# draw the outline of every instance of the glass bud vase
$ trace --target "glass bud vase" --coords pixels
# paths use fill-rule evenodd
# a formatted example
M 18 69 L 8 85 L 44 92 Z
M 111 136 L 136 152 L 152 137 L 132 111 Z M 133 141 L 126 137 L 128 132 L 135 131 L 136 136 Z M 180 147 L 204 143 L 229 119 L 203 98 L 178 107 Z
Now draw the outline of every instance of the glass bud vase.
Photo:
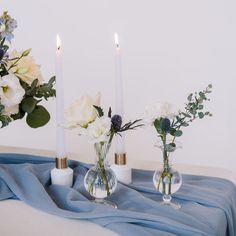
M 91 196 L 95 198 L 94 202 L 98 203 L 111 206 L 112 207 L 117 208 L 116 204 L 113 203 L 109 201 L 105 200 L 105 198 L 109 197 L 115 191 L 117 184 L 117 180 L 115 174 L 108 164 L 107 155 L 110 147 L 110 143 L 106 142 L 101 142 L 99 143 L 95 143 L 94 146 L 96 158 L 96 161 L 95 166 L 91 167 L 86 174 L 84 180 L 84 185 L 86 190 Z
M 162 204 L 165 205 L 172 207 L 176 209 L 180 209 L 182 207 L 179 203 L 172 201 L 172 194 L 178 191 L 182 184 L 182 177 L 180 173 L 176 170 L 173 167 L 170 156 L 179 146 L 174 146 L 171 150 L 168 145 L 174 143 L 170 143 L 166 145 L 156 145 L 162 150 L 163 156 L 163 165 L 161 169 L 155 171 L 154 175 L 153 176 L 153 181 L 154 185 L 157 190 L 158 191 L 163 194 L 162 199 L 163 199 Z

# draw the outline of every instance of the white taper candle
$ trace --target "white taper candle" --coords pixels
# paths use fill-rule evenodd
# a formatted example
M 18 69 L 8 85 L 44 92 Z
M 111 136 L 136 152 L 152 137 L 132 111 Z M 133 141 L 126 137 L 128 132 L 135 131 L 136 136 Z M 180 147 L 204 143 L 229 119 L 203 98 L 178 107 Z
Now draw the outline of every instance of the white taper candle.
M 62 63 L 62 59 L 61 42 L 59 37 L 57 34 L 57 39 L 56 60 L 56 156 L 59 158 L 63 158 L 66 156 L 65 141 L 65 131 L 63 127 L 62 126 L 64 123 L 64 101 L 63 82 Z
M 114 36 L 116 52 L 115 59 L 115 114 L 117 114 L 121 116 L 122 118 L 123 121 L 124 119 L 124 110 L 123 91 L 123 87 L 122 72 L 122 68 L 121 51 L 118 38 L 118 34 L 116 33 L 115 32 Z M 122 135 L 122 136 L 117 135 L 116 138 L 115 152 L 118 154 L 126 153 L 125 152 L 125 137 L 123 132 Z

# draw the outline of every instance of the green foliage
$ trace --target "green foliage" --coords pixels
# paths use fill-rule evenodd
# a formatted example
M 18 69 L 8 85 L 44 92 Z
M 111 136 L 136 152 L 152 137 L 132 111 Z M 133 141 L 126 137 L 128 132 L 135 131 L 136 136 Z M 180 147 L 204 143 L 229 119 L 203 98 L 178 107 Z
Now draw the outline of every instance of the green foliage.
M 182 136 L 183 132 L 180 130 L 176 130 L 173 134 L 173 136 L 178 137 Z
M 111 120 L 110 137 L 108 142 L 110 143 L 112 140 L 115 134 L 121 135 L 121 132 L 124 132 L 128 130 L 133 130 L 139 127 L 145 126 L 143 125 L 145 124 L 141 124 L 141 119 L 134 120 L 132 123 L 132 121 L 128 122 L 123 125 L 122 124 L 122 118 L 121 116 L 117 114 L 113 116 L 112 115 L 112 110 L 110 106 L 108 112 L 107 116 L 112 119 Z M 104 112 L 102 108 L 98 106 L 94 105 L 92 106 L 96 109 L 99 118 L 103 116 L 104 116 Z
M 161 130 L 160 125 L 161 120 L 157 119 L 154 121 L 154 126 L 156 130 L 159 134 L 161 134 Z
M 55 84 L 56 78 L 54 75 L 48 82 L 49 83 L 44 83 L 44 84 L 37 87 L 35 91 L 35 97 L 40 98 L 44 98 L 46 100 L 51 97 L 55 97 L 56 95 L 56 90 L 53 88 Z
M 37 128 L 47 124 L 50 119 L 50 116 L 48 112 L 43 106 L 39 105 L 38 104 L 43 100 L 38 98 L 43 98 L 46 100 L 50 97 L 54 97 L 56 96 L 56 92 L 54 88 L 53 87 L 55 83 L 55 76 L 53 76 L 48 82 L 41 85 L 38 85 L 38 79 L 34 80 L 31 85 L 29 85 L 23 81 L 20 81 L 22 86 L 23 87 L 25 91 L 25 95 L 23 99 L 19 105 L 19 111 L 17 114 L 11 115 L 12 120 L 22 119 L 25 115 L 27 112 L 27 116 L 26 120 L 27 124 L 32 128 Z
M 100 117 L 104 116 L 104 112 L 102 108 L 98 106 L 94 105 L 93 105 L 96 110 L 97 110 L 98 116 L 99 117 Z
M 39 105 L 40 106 L 36 106 L 36 107 L 32 112 L 27 115 L 26 120 L 27 124 L 32 128 L 38 128 L 43 126 L 48 123 L 48 122 L 50 119 L 50 115 L 46 109 L 43 106 Z
M 22 56 L 25 57 L 29 55 L 32 49 L 30 48 L 28 49 L 24 51 L 23 50 Z
M 108 116 L 110 118 L 111 118 L 112 112 L 111 107 L 109 107 Z
M 141 127 L 144 125 L 139 123 L 141 120 L 142 119 L 138 119 L 132 122 L 131 121 L 125 124 L 121 127 L 119 131 L 117 131 L 117 133 L 119 132 L 123 132 L 129 130 L 133 130 L 139 127 Z
M 166 144 L 165 149 L 167 152 L 171 152 L 175 151 L 176 147 L 176 144 L 172 142 L 173 143 Z
M 19 112 L 16 114 L 11 115 L 11 118 L 14 120 L 21 119 L 25 116 L 25 112 L 20 108 L 22 107 L 19 107 Z
M 23 111 L 29 114 L 30 113 L 36 108 L 36 105 L 39 101 L 32 97 L 28 97 L 28 98 L 23 99 L 21 107 Z
M 6 115 L 0 114 L 0 116 L 1 128 L 5 127 L 6 126 L 12 121 L 10 117 Z
M 182 136 L 183 132 L 181 129 L 182 127 L 186 127 L 190 125 L 194 120 L 198 119 L 202 119 L 206 117 L 207 116 L 212 116 L 212 114 L 208 111 L 204 111 L 204 106 L 206 101 L 210 101 L 210 100 L 207 95 L 211 93 L 212 86 L 210 83 L 205 90 L 199 92 L 191 93 L 187 96 L 187 104 L 186 102 L 184 111 L 180 111 L 178 115 L 172 120 L 171 124 L 167 122 L 166 118 L 160 118 L 155 120 L 153 124 L 156 130 L 163 142 L 164 147 L 167 152 L 171 152 L 175 150 L 174 146 L 173 146 L 175 139 L 176 138 Z M 173 138 L 173 142 L 172 142 L 168 144 L 166 142 L 166 138 L 169 133 Z

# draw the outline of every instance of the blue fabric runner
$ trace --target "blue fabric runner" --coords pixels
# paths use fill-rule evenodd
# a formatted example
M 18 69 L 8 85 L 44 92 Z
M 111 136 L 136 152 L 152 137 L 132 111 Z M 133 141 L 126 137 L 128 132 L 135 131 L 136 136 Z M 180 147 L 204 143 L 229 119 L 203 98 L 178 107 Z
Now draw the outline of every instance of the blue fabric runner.
M 175 235 L 188 236 L 202 235 L 203 236 L 236 236 L 236 188 L 234 184 L 227 180 L 218 178 L 188 175 L 183 175 L 183 184 L 180 190 L 174 195 L 175 199 L 181 203 L 182 207 L 179 211 L 162 205 L 157 202 L 161 200 L 161 195 L 157 193 L 152 184 L 153 171 L 133 170 L 133 183 L 129 185 L 118 184 L 117 190 L 109 199 L 117 204 L 119 209 L 117 210 L 91 202 L 91 198 L 85 190 L 83 186 L 83 178 L 90 165 L 75 161 L 69 161 L 70 167 L 74 169 L 74 183 L 72 188 L 54 185 L 50 185 L 50 172 L 54 165 L 54 159 L 38 156 L 15 154 L 0 154 L 0 200 L 12 198 L 17 198 L 34 207 L 54 215 L 76 219 L 85 219 L 108 228 L 123 236 L 138 235 L 152 235 L 171 236 Z

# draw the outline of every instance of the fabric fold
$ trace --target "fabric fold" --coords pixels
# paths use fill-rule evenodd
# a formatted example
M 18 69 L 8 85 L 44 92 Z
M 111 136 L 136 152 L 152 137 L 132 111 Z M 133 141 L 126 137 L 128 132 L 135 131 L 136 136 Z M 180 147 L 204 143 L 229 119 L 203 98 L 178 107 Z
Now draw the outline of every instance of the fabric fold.
M 84 188 L 83 183 L 84 176 L 90 165 L 75 161 L 69 161 L 70 167 L 74 169 L 74 183 L 72 188 L 50 184 L 50 172 L 54 165 L 54 159 L 37 156 L 18 154 L 0 154 L 0 200 L 12 198 L 17 198 L 38 209 L 58 216 L 75 219 L 85 219 L 108 228 L 122 235 L 158 235 L 169 236 L 176 235 L 187 236 L 191 235 L 216 236 L 236 236 L 236 188 L 234 184 L 229 181 L 223 179 L 210 177 L 185 175 L 183 177 L 183 185 L 180 189 L 173 197 L 180 202 L 182 207 L 179 211 L 160 204 L 161 196 L 154 188 L 152 184 L 153 171 L 133 170 L 133 183 L 129 185 L 124 185 L 119 182 L 115 193 L 108 199 L 118 204 L 118 210 L 105 206 L 93 203 L 91 198 Z

